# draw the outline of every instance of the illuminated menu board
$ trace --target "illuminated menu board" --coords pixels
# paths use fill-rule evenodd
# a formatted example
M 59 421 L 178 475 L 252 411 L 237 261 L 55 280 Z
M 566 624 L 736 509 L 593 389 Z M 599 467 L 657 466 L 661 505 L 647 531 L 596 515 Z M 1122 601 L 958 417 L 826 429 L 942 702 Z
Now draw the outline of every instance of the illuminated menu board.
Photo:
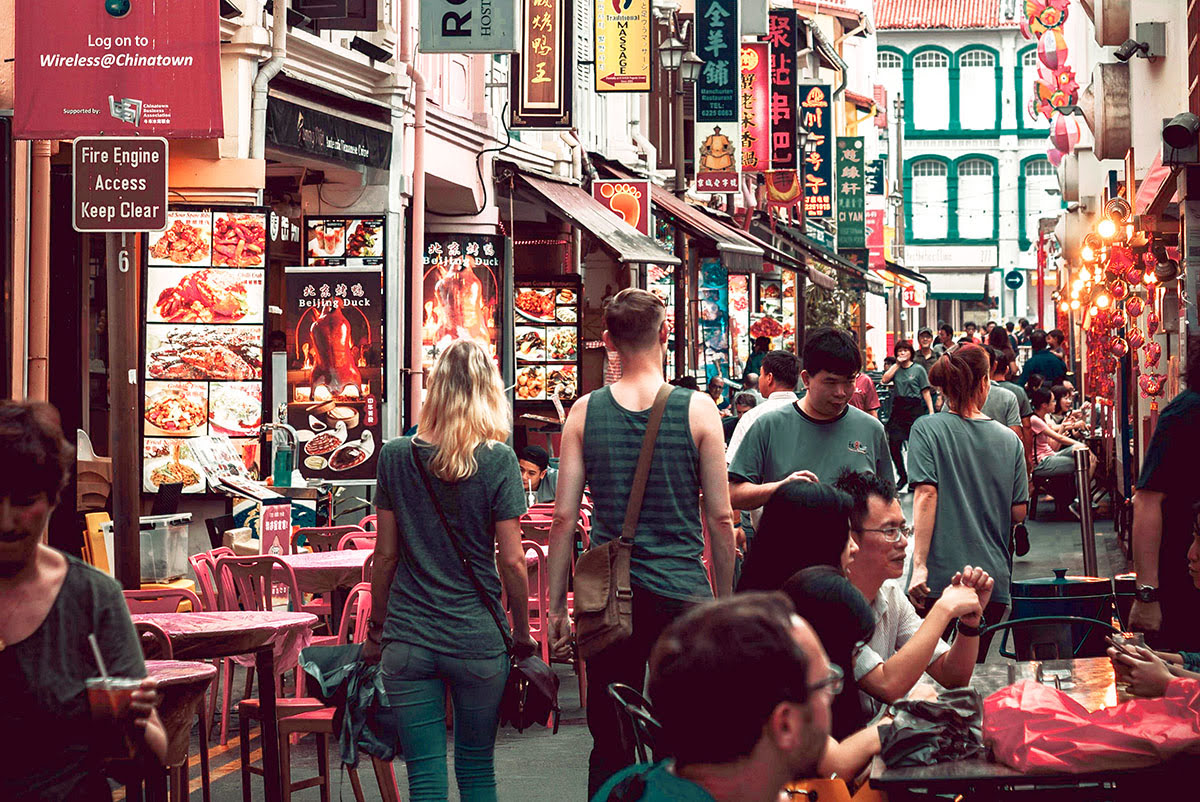
M 569 275 L 545 279 L 514 279 L 514 342 L 516 373 L 515 399 L 517 403 L 550 401 L 555 396 L 567 405 L 578 397 L 581 362 L 580 338 L 581 304 L 581 284 L 579 276 Z

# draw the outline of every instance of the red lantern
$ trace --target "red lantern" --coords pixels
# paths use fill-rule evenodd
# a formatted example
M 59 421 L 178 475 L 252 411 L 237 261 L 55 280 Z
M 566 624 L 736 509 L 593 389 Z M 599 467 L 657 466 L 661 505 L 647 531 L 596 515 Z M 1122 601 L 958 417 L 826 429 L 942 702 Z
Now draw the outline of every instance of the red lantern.
M 1129 346 L 1135 349 L 1140 348 L 1145 342 L 1145 338 L 1141 331 L 1138 328 L 1134 327 L 1130 328 L 1126 336 Z
M 1110 347 L 1111 353 L 1118 358 L 1123 358 L 1128 354 L 1129 348 L 1129 344 L 1123 338 L 1117 337 L 1112 340 Z
M 1119 309 L 1112 309 L 1109 317 L 1108 324 L 1112 329 L 1117 329 L 1123 327 L 1126 321 L 1124 313 Z
M 1160 344 L 1155 341 L 1150 341 L 1145 344 L 1144 350 L 1145 354 L 1144 360 L 1146 368 L 1152 368 L 1157 366 L 1160 360 L 1162 349 Z
M 1129 284 L 1139 284 L 1143 282 L 1144 278 L 1144 274 L 1141 268 L 1136 263 L 1125 270 L 1123 277 Z
M 1122 300 L 1129 295 L 1129 287 L 1125 282 L 1118 279 L 1115 279 L 1109 283 L 1109 290 L 1111 295 L 1114 300 Z
M 1133 296 L 1126 301 L 1125 308 L 1127 316 L 1131 319 L 1139 317 L 1144 309 L 1144 300 L 1138 296 Z
M 1160 319 L 1158 314 L 1154 308 L 1151 308 L 1147 314 L 1146 326 L 1148 335 L 1152 337 L 1157 333 L 1160 325 Z

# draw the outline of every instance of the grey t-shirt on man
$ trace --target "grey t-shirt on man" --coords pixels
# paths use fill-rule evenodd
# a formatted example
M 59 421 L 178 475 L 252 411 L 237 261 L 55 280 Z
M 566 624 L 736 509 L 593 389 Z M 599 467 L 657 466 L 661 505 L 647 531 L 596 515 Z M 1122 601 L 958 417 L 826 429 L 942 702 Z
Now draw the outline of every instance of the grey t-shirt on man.
M 1012 392 L 1017 398 L 1019 415 L 1022 419 L 1032 416 L 1033 412 L 1032 405 L 1024 388 L 1013 382 L 1009 381 L 995 382 L 994 383 Z
M 908 468 L 912 485 L 931 484 L 937 487 L 936 516 L 927 559 L 928 579 L 932 599 L 939 597 L 956 572 L 968 564 L 984 568 L 995 580 L 992 602 L 1010 603 L 1011 556 L 1009 546 L 1012 523 L 1011 506 L 1028 502 L 1028 483 L 1023 446 L 1014 432 L 993 420 L 981 418 L 966 419 L 946 411 L 921 417 L 914 423 L 909 441 Z
M 1021 421 L 1018 398 L 1014 394 L 995 381 L 991 381 L 988 397 L 981 410 L 986 415 L 993 420 L 1011 428 L 1021 428 Z
M 778 481 L 798 470 L 812 470 L 821 482 L 832 483 L 845 468 L 873 473 L 895 481 L 885 428 L 877 419 L 850 405 L 839 418 L 821 422 L 806 415 L 796 402 L 762 415 L 748 431 L 728 469 L 732 480 L 763 484 Z

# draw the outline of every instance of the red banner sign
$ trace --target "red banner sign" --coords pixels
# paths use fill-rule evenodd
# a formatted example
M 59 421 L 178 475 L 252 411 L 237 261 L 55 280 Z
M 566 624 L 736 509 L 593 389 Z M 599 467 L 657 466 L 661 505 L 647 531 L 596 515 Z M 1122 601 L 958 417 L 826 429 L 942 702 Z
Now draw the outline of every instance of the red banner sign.
M 771 46 L 771 81 L 769 105 L 771 117 L 772 151 L 772 170 L 794 170 L 797 166 L 797 85 L 798 75 L 796 50 L 798 18 L 795 9 L 772 9 L 769 14 L 769 30 L 765 39 Z
M 883 270 L 885 266 L 884 241 L 884 229 L 885 209 L 867 209 L 866 214 L 866 226 L 867 242 L 869 253 L 869 264 L 872 270 Z
M 744 43 L 741 47 L 742 167 L 745 172 L 765 172 L 771 168 L 771 122 L 768 108 L 770 89 L 770 46 L 765 43 Z
M 645 180 L 594 180 L 592 186 L 593 198 L 645 236 L 650 236 L 650 182 Z
M 161 0 L 133 3 L 124 17 L 111 17 L 102 1 L 81 3 L 76 0 L 16 0 L 15 85 L 14 135 L 21 139 L 60 139 L 91 135 L 155 135 L 170 138 L 221 138 L 224 134 L 222 119 L 218 0 Z

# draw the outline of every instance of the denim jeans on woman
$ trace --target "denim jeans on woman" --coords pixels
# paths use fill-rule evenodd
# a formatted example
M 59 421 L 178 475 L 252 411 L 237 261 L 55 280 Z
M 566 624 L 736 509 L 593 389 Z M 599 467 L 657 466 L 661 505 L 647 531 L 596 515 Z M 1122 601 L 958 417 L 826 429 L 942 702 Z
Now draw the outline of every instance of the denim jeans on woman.
M 465 802 L 495 802 L 497 796 L 493 757 L 501 701 L 509 669 L 508 656 L 504 654 L 482 659 L 458 658 L 402 642 L 388 642 L 383 650 L 381 663 L 390 705 L 394 711 L 409 782 L 409 799 L 413 802 L 448 799 L 447 761 L 444 688 L 449 685 L 454 711 L 455 772 L 460 798 Z

